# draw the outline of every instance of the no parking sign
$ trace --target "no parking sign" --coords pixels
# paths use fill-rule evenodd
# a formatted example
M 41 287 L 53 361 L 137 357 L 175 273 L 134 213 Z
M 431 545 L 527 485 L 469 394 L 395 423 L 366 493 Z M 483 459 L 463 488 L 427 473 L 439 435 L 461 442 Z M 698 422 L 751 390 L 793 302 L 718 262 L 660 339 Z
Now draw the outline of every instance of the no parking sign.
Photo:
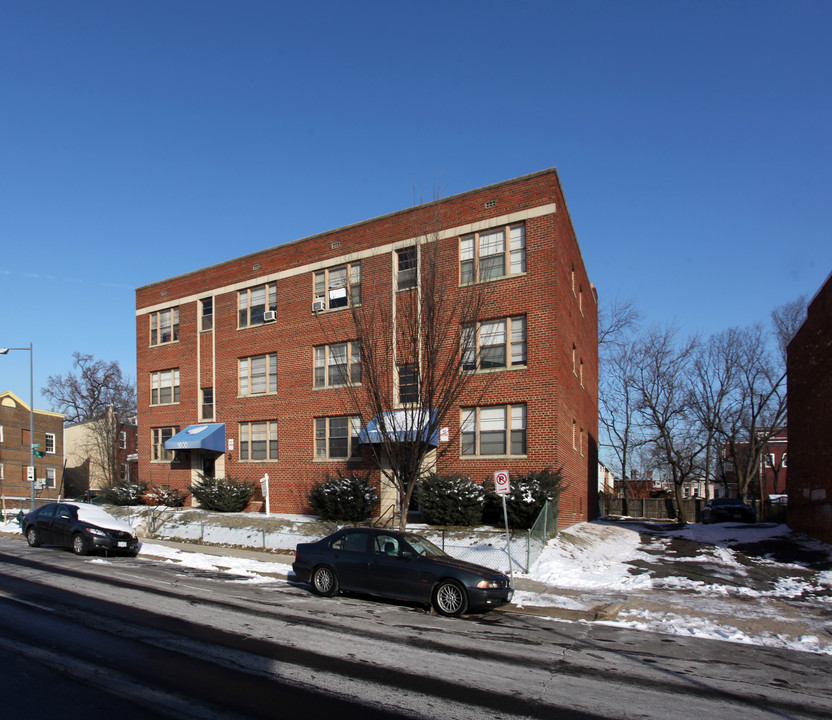
M 496 495 L 506 495 L 510 494 L 510 488 L 509 471 L 496 471 L 494 474 L 494 482 Z

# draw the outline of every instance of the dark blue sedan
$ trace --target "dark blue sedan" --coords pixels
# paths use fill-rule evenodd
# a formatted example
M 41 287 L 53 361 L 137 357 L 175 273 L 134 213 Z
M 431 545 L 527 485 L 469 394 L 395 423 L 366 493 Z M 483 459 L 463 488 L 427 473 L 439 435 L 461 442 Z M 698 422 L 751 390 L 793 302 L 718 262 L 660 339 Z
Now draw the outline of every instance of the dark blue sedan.
M 509 578 L 503 573 L 453 558 L 419 535 L 377 528 L 345 528 L 317 542 L 297 544 L 293 569 L 297 580 L 311 585 L 314 592 L 323 596 L 333 596 L 342 590 L 433 606 L 440 615 L 456 616 L 468 611 L 485 611 L 510 603 L 513 593 Z

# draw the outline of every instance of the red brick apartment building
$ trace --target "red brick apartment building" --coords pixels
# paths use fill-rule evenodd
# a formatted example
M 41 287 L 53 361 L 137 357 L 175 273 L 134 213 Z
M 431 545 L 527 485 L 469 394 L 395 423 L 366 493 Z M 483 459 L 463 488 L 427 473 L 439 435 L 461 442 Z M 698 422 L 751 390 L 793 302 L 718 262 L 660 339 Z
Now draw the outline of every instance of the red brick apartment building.
M 788 458 L 788 502 L 787 521 L 789 526 L 832 544 L 832 425 L 829 421 L 829 409 L 832 405 L 832 274 L 809 304 L 806 319 L 788 346 L 787 374 L 788 394 L 787 398 L 789 447 Z
M 483 318 L 481 335 L 504 360 L 477 374 L 490 375 L 488 386 L 472 384 L 456 410 L 442 419 L 436 443 L 453 443 L 439 455 L 436 470 L 441 473 L 461 472 L 481 482 L 498 470 L 517 472 L 563 467 L 568 488 L 561 500 L 560 521 L 564 527 L 597 514 L 597 445 L 598 411 L 597 296 L 587 274 L 555 169 L 551 169 L 278 246 L 137 289 L 137 348 L 139 477 L 153 487 L 187 488 L 201 471 L 257 482 L 268 474 L 271 512 L 308 513 L 307 494 L 313 483 L 340 472 L 369 471 L 377 482 L 381 474 L 370 453 L 362 450 L 358 435 L 371 419 L 347 414 L 345 378 L 360 376 L 360 356 L 353 344 L 355 330 L 349 306 L 372 292 L 385 292 L 393 303 L 398 294 L 421 286 L 423 269 L 413 248 L 426 239 L 414 237 L 415 217 L 428 206 L 438 219 L 430 239 L 453 278 L 445 292 L 460 298 L 473 281 L 485 287 L 489 297 L 488 318 Z

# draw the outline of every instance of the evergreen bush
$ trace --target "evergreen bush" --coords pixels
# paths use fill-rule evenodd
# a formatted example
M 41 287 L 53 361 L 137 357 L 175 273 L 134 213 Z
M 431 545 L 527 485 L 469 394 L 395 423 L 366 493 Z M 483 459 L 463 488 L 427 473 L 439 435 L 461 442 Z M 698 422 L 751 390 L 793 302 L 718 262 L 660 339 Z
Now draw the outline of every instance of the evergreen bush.
M 376 508 L 379 500 L 377 492 L 370 482 L 368 474 L 363 476 L 354 474 L 344 475 L 339 471 L 337 477 L 327 476 L 324 481 L 315 483 L 310 490 L 307 498 L 310 506 L 324 521 L 347 522 L 357 523 L 368 519 Z
M 560 497 L 566 486 L 563 477 L 562 468 L 555 470 L 550 467 L 543 470 L 510 476 L 511 493 L 506 496 L 506 512 L 510 529 L 527 529 L 531 528 L 547 500 L 554 504 L 557 516 Z M 488 517 L 493 518 L 498 515 L 502 519 L 502 502 L 491 486 L 488 492 Z
M 190 492 L 203 508 L 207 510 L 221 512 L 240 512 L 244 510 L 256 489 L 254 484 L 246 481 L 236 481 L 230 475 L 223 478 L 212 477 L 199 473 L 200 482 L 189 488 Z
M 458 475 L 441 475 L 433 474 L 420 480 L 418 494 L 423 521 L 431 525 L 464 526 L 473 526 L 481 524 L 486 493 L 484 488 L 466 476 Z
M 113 505 L 124 506 L 145 504 L 143 497 L 148 486 L 142 482 L 122 482 L 107 488 L 101 494 L 105 502 Z

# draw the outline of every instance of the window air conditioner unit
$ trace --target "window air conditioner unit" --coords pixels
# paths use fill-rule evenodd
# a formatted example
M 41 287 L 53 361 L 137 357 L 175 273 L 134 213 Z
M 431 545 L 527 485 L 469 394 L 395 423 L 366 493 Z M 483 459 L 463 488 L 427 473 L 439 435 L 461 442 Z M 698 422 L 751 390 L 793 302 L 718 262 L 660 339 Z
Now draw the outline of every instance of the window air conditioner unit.
M 312 305 L 312 311 L 315 312 L 323 311 L 326 309 L 325 306 L 326 305 L 324 300 L 315 300 Z
M 276 320 L 276 311 L 272 310 L 268 310 L 270 311 L 265 311 L 263 316 L 264 322 L 270 322 Z

